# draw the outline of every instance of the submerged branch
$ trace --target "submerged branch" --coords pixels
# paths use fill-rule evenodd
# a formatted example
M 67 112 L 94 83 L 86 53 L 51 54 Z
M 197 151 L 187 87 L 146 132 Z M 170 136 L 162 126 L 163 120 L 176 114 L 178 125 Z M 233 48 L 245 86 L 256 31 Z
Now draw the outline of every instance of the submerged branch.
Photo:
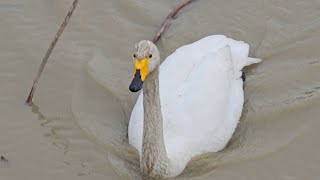
M 170 22 L 182 8 L 191 3 L 194 0 L 186 0 L 181 3 L 170 13 L 169 14 L 166 18 L 161 25 L 160 29 L 159 30 L 153 39 L 152 42 L 155 43 L 159 40 L 164 31 L 168 26 Z
M 40 66 L 37 74 L 34 81 L 30 92 L 28 97 L 26 101 L 26 103 L 30 105 L 32 102 L 33 96 L 39 80 L 41 73 L 42 73 L 45 66 L 58 40 L 68 23 L 79 0 L 74 0 L 74 1 L 68 13 L 60 27 L 49 47 L 44 57 Z

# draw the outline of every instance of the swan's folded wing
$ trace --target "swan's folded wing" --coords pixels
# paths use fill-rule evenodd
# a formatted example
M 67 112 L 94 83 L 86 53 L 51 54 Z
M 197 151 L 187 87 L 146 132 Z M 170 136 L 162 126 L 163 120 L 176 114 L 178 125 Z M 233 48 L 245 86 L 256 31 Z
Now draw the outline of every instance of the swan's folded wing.
M 194 68 L 182 87 L 178 90 L 175 102 L 171 102 L 166 105 L 168 109 L 175 109 L 171 118 L 174 122 L 166 122 L 171 126 L 166 128 L 165 139 L 168 144 L 169 152 L 178 154 L 184 152 L 187 150 L 179 148 L 186 146 L 190 148 L 188 152 L 192 153 L 192 156 L 209 150 L 212 151 L 221 147 L 224 142 L 219 143 L 219 134 L 214 133 L 216 128 L 221 128 L 221 124 L 228 112 L 228 104 L 231 84 L 234 80 L 232 62 L 230 52 L 230 47 L 225 47 L 215 53 L 210 53 L 204 56 L 201 61 Z M 213 140 L 214 144 L 209 140 Z

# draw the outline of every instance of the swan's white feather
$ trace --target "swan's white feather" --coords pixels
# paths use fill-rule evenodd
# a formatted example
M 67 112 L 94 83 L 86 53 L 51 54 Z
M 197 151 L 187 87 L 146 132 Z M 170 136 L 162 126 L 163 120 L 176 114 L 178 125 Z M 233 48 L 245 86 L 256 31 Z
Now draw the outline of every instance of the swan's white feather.
M 241 71 L 243 67 L 251 64 L 260 62 L 260 59 L 248 58 L 249 45 L 241 41 L 237 41 L 226 37 L 222 35 L 212 35 L 190 44 L 180 47 L 176 51 L 166 58 L 160 67 L 160 73 L 159 80 L 161 107 L 163 118 L 163 128 L 166 151 L 169 158 L 173 166 L 173 172 L 179 174 L 185 167 L 191 158 L 205 152 L 216 152 L 224 148 L 230 139 L 239 121 L 243 106 L 243 82 L 241 78 Z M 141 92 L 135 105 L 131 115 L 128 131 L 129 135 L 129 143 L 135 147 L 141 154 L 143 127 L 143 93 Z

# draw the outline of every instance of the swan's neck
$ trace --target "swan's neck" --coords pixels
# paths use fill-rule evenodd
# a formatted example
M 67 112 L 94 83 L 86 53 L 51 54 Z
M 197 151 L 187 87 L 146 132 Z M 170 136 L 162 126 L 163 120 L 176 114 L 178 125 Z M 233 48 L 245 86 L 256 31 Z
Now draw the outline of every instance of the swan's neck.
M 167 156 L 164 142 L 163 131 L 163 121 L 162 117 L 160 100 L 159 89 L 159 66 L 153 72 L 148 75 L 144 83 L 143 88 L 143 96 L 144 118 L 143 137 L 142 144 L 141 169 L 143 173 L 148 176 L 155 177 L 164 177 L 168 176 L 170 168 L 170 162 Z

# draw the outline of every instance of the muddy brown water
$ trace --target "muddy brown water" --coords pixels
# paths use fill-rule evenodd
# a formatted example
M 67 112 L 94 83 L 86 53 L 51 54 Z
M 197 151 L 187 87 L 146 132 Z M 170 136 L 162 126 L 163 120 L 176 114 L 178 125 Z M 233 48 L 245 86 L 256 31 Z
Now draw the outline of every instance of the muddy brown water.
M 128 87 L 132 74 L 131 60 L 133 45 L 139 40 L 152 38 L 163 19 L 179 1 L 114 0 L 104 1 L 100 0 L 80 1 L 71 21 L 58 43 L 45 70 L 36 93 L 33 107 L 26 106 L 24 102 L 40 62 L 69 7 L 71 2 L 66 0 L 55 1 L 47 0 L 1 0 L 0 5 L 0 113 L 1 117 L 0 136 L 0 155 L 5 157 L 7 161 L 0 161 L 0 179 L 141 179 L 137 153 L 127 142 L 127 128 L 129 116 L 137 95 L 129 92 Z M 175 179 L 218 180 L 279 179 L 283 180 L 320 179 L 320 143 L 319 139 L 320 113 L 320 1 L 316 0 L 302 1 L 266 0 L 199 0 L 184 9 L 172 23 L 158 44 L 162 57 L 166 57 L 178 47 L 212 34 L 223 34 L 236 39 L 248 42 L 251 47 L 249 55 L 265 59 L 262 63 L 246 69 L 247 79 L 245 86 L 245 105 L 241 121 L 233 137 L 227 147 L 222 152 L 205 154 L 193 159 L 182 174 Z

